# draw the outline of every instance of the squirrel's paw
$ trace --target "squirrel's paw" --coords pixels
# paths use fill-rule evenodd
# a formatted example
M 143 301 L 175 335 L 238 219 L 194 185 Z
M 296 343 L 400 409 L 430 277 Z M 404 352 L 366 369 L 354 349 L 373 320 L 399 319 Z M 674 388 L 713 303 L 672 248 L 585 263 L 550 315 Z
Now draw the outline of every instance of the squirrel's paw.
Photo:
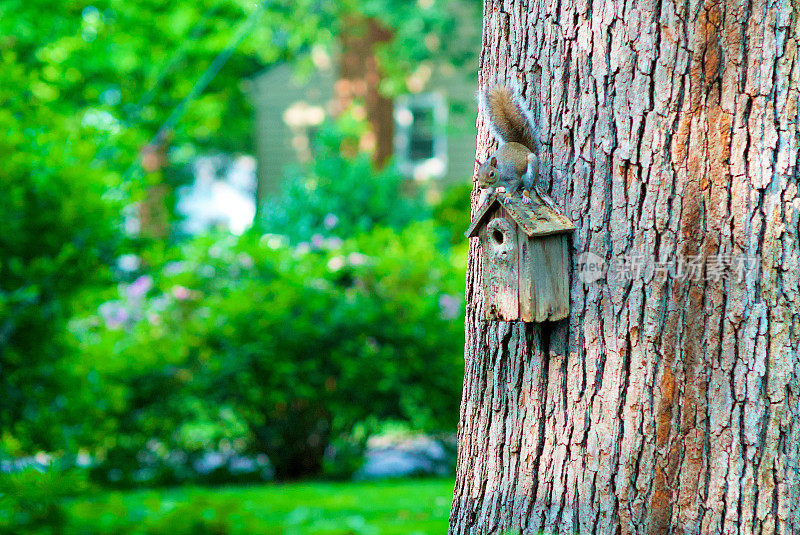
M 534 202 L 533 201 L 530 195 L 530 191 L 526 189 L 522 191 L 522 197 L 521 199 L 524 204 L 531 204 Z
M 504 204 L 506 204 L 511 201 L 512 195 L 510 192 L 505 192 L 505 193 L 502 198 L 501 196 L 501 202 Z

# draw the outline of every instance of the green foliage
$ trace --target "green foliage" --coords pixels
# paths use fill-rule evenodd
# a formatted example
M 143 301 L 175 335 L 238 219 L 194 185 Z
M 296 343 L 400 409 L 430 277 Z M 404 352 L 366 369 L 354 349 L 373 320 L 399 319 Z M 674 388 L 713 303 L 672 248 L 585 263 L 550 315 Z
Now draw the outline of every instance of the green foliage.
M 85 473 L 76 470 L 64 471 L 57 468 L 52 468 L 44 472 L 34 469 L 28 469 L 20 472 L 9 474 L 0 473 L 0 535 L 39 534 L 61 533 L 66 523 L 66 517 L 64 503 L 65 498 L 76 496 L 87 490 Z
M 260 9 L 256 27 L 235 51 L 223 70 L 216 76 L 202 96 L 193 101 L 187 110 L 185 120 L 176 126 L 175 144 L 230 150 L 242 150 L 250 147 L 249 107 L 241 82 L 265 65 L 299 54 L 312 42 L 325 39 L 324 32 L 317 32 L 312 21 L 322 25 L 322 18 L 311 15 L 312 2 L 271 2 L 268 11 L 255 7 L 253 2 L 234 0 L 199 0 L 194 2 L 166 3 L 147 0 L 71 0 L 55 3 L 44 0 L 5 0 L 0 6 L 0 49 L 8 59 L 24 67 L 27 86 L 18 98 L 35 102 L 61 115 L 79 118 L 98 127 L 104 135 L 103 154 L 124 167 L 134 160 L 138 148 L 153 135 L 211 62 L 227 45 L 240 26 L 254 10 Z M 308 18 L 295 17 L 291 7 L 310 12 Z
M 266 201 L 261 213 L 261 227 L 267 232 L 288 236 L 293 243 L 310 242 L 314 236 L 348 238 L 370 230 L 377 225 L 401 230 L 411 222 L 426 219 L 431 211 L 419 196 L 413 197 L 402 192 L 403 178 L 391 165 L 380 171 L 375 170 L 367 154 L 362 151 L 347 157 L 358 145 L 358 141 L 367 126 L 365 122 L 355 119 L 347 113 L 341 119 L 321 125 L 314 140 L 315 159 L 307 169 L 291 169 L 279 193 Z
M 309 175 L 294 181 L 266 225 L 278 236 L 248 236 L 237 242 L 208 238 L 171 251 L 171 243 L 129 242 L 122 231 L 121 208 L 143 198 L 150 182 L 164 181 L 162 174 L 127 173 L 140 151 L 255 9 L 257 24 L 201 96 L 188 103 L 183 120 L 173 124 L 167 183 L 179 166 L 206 149 L 233 151 L 252 149 L 247 80 L 266 66 L 303 55 L 312 47 L 332 47 L 346 17 L 372 16 L 389 26 L 398 38 L 386 45 L 387 93 L 401 89 L 409 66 L 437 54 L 435 40 L 412 37 L 442 35 L 451 27 L 445 1 L 426 2 L 421 8 L 395 1 L 274 1 L 259 7 L 245 0 L 204 0 L 166 3 L 149 0 L 48 1 L 8 0 L 0 3 L 0 145 L 0 181 L 0 305 L 0 441 L 13 455 L 86 446 L 105 467 L 136 463 L 138 454 L 163 467 L 156 475 L 125 469 L 119 477 L 130 483 L 183 481 L 192 459 L 175 459 L 176 450 L 199 454 L 206 449 L 269 451 L 281 465 L 317 470 L 329 439 L 367 416 L 404 418 L 428 429 L 453 427 L 460 379 L 462 267 L 441 249 L 441 235 L 422 202 L 401 197 L 399 178 L 390 170 L 375 174 L 365 156 L 350 156 L 357 123 L 322 128 L 317 161 Z M 145 266 L 135 281 L 123 278 L 111 266 L 134 246 Z
M 54 3 L 48 0 L 4 0 L 0 5 L 0 51 L 4 68 L 22 67 L 26 85 L 16 99 L 52 109 L 56 114 L 79 119 L 96 127 L 104 142 L 99 147 L 102 158 L 123 169 L 135 159 L 136 152 L 160 127 L 251 14 L 256 23 L 206 90 L 186 107 L 184 120 L 173 125 L 177 159 L 204 149 L 239 151 L 252 149 L 251 109 L 247 97 L 248 79 L 266 67 L 283 61 L 305 58 L 312 46 L 333 52 L 340 32 L 355 31 L 353 21 L 369 15 L 393 31 L 394 37 L 387 45 L 381 61 L 390 95 L 405 88 L 405 77 L 424 59 L 451 57 L 458 63 L 475 50 L 450 50 L 444 57 L 440 45 L 457 23 L 450 2 L 435 0 L 422 4 L 391 0 L 275 0 L 258 3 L 244 0 L 199 0 L 192 2 L 156 2 L 152 0 L 66 0 Z
M 87 341 L 83 361 L 111 384 L 100 387 L 118 397 L 119 403 L 95 414 L 95 419 L 118 423 L 113 448 L 141 448 L 153 436 L 165 441 L 167 446 L 195 450 L 220 446 L 222 437 L 257 453 L 266 451 L 280 478 L 318 472 L 327 441 L 367 417 L 404 419 L 420 429 L 451 429 L 455 424 L 461 373 L 463 272 L 437 246 L 437 227 L 430 222 L 413 223 L 399 233 L 382 227 L 345 241 L 329 237 L 316 244 L 289 245 L 284 236 L 272 235 L 197 240 L 183 248 L 180 264 L 169 264 L 157 275 L 154 287 L 133 299 L 139 281 L 124 290 L 129 297 L 110 304 L 124 311 L 124 323 L 104 327 L 96 317 L 76 326 L 76 334 Z
M 426 72 L 435 64 L 449 63 L 450 67 L 461 68 L 474 63 L 477 52 L 480 48 L 480 33 L 481 3 L 469 0 L 459 1 L 428 0 L 411 2 L 403 0 L 356 0 L 348 3 L 355 6 L 358 11 L 381 22 L 393 32 L 392 39 L 378 48 L 377 55 L 383 76 L 380 89 L 389 96 L 395 96 L 408 91 L 408 80 L 412 76 Z
M 448 61 L 458 68 L 473 59 L 480 46 L 480 3 L 467 0 L 459 2 L 436 0 L 410 2 L 405 0 L 348 0 L 336 2 L 339 14 L 336 18 L 340 34 L 352 30 L 353 21 L 368 17 L 377 21 L 392 32 L 392 38 L 377 49 L 377 53 L 383 77 L 380 89 L 389 96 L 395 96 L 407 91 L 407 83 L 409 76 L 419 69 L 429 68 L 431 63 Z M 478 24 L 478 28 L 464 31 L 463 25 Z M 458 34 L 459 39 L 449 38 Z
M 322 467 L 324 478 L 332 480 L 350 480 L 357 471 L 364 465 L 367 436 L 356 433 L 343 433 L 333 439 L 329 445 L 325 456 L 322 461 Z
M 444 191 L 441 198 L 434 206 L 432 216 L 434 220 L 446 230 L 446 238 L 451 246 L 465 246 L 468 242 L 464 235 L 470 223 L 470 213 L 468 208 L 471 201 L 472 183 L 463 183 L 452 186 Z
M 115 205 L 103 197 L 110 189 L 110 176 L 88 163 L 95 152 L 96 132 L 73 119 L 64 117 L 28 98 L 19 98 L 32 90 L 31 82 L 14 52 L 4 48 L 0 37 L 0 132 L 0 157 L 3 161 L 0 177 L 0 213 L 3 217 L 0 226 L 0 390 L 5 398 L 0 413 L 0 429 L 15 436 L 23 448 L 33 443 L 49 448 L 66 440 L 57 425 L 71 410 L 56 393 L 69 390 L 75 386 L 64 372 L 60 358 L 66 347 L 62 334 L 68 317 L 81 293 L 108 281 L 108 265 L 120 241 Z M 27 423 L 24 428 L 17 425 L 23 418 Z

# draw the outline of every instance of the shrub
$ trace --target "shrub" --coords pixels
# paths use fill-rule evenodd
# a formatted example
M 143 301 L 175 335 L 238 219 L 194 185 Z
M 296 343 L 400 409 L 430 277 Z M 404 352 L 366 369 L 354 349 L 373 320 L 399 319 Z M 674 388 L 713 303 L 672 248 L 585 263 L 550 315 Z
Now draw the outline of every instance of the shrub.
M 62 447 L 73 441 L 73 432 L 84 404 L 79 395 L 68 403 L 66 394 L 76 391 L 78 382 L 61 358 L 71 350 L 64 335 L 65 324 L 83 295 L 109 282 L 107 265 L 113 259 L 120 240 L 117 212 L 111 197 L 122 198 L 128 194 L 119 188 L 119 176 L 100 163 L 98 148 L 107 141 L 106 132 L 85 123 L 74 105 L 69 105 L 66 115 L 56 102 L 46 101 L 34 88 L 56 91 L 51 84 L 42 80 L 40 70 L 46 62 L 33 52 L 50 50 L 38 39 L 31 37 L 33 29 L 10 15 L 22 9 L 22 4 L 10 8 L 6 1 L 0 9 L 3 26 L 21 28 L 13 42 L 3 39 L 0 48 L 3 66 L 0 70 L 0 191 L 0 341 L 0 445 L 14 449 L 14 454 Z M 64 81 L 67 76 L 53 75 L 52 80 Z M 54 32 L 48 24 L 42 24 L 48 35 Z
M 93 317 L 76 326 L 76 334 L 95 343 L 87 346 L 86 364 L 101 374 L 117 401 L 95 416 L 115 423 L 118 437 L 107 443 L 109 461 L 117 450 L 135 454 L 153 437 L 163 442 L 163 456 L 176 448 L 191 451 L 230 447 L 248 453 L 267 453 L 280 479 L 319 472 L 328 441 L 368 417 L 403 419 L 419 429 L 450 429 L 455 427 L 462 370 L 464 274 L 438 246 L 438 227 L 423 221 L 398 232 L 383 227 L 345 241 L 330 238 L 291 246 L 284 237 L 272 235 L 198 239 L 184 247 L 180 263 L 170 263 L 150 278 L 123 287 L 122 297 L 106 306 L 126 312 L 108 314 L 106 324 Z
M 375 170 L 367 153 L 355 153 L 347 147 L 356 147 L 367 123 L 353 119 L 351 115 L 345 114 L 341 119 L 321 125 L 314 141 L 315 159 L 305 168 L 289 168 L 279 193 L 267 199 L 261 208 L 260 225 L 265 232 L 286 236 L 294 244 L 308 241 L 314 234 L 324 238 L 333 236 L 344 239 L 369 231 L 378 226 L 399 230 L 405 228 L 409 223 L 426 219 L 430 216 L 430 209 L 422 200 L 419 193 L 403 192 L 403 178 L 391 164 L 381 170 Z
M 63 335 L 67 320 L 81 294 L 106 283 L 109 279 L 106 265 L 113 257 L 117 239 L 110 205 L 102 199 L 103 178 L 97 170 L 74 162 L 90 158 L 95 145 L 78 140 L 66 142 L 53 133 L 69 126 L 46 115 L 41 119 L 54 122 L 40 131 L 18 132 L 18 120 L 4 110 L 0 114 L 0 129 L 9 134 L 0 136 L 0 150 L 4 162 L 0 180 L 0 336 L 0 392 L 4 393 L 0 411 L 0 429 L 11 435 L 21 451 L 61 447 L 70 440 L 68 423 L 74 423 L 80 410 L 77 403 L 66 404 L 63 394 L 75 388 L 75 382 L 61 358 L 69 349 Z M 4 91 L 0 86 L 0 102 Z
M 87 489 L 86 473 L 75 470 L 61 470 L 56 467 L 43 472 L 36 469 L 30 469 L 14 473 L 0 473 L 0 535 L 41 534 L 60 533 L 66 522 L 66 516 L 63 504 L 64 498 L 80 494 Z

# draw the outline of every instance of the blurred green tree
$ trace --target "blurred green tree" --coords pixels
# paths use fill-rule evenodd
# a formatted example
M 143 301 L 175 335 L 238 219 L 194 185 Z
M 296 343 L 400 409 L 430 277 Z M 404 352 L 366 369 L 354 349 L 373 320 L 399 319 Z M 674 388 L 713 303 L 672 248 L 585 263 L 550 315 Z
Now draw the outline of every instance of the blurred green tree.
M 180 109 L 184 119 L 171 122 L 172 139 L 168 158 L 173 168 L 205 150 L 244 151 L 251 149 L 250 111 L 246 96 L 247 76 L 276 63 L 301 58 L 311 46 L 334 47 L 344 15 L 355 12 L 376 18 L 392 28 L 397 37 L 385 45 L 386 92 L 399 91 L 405 82 L 402 73 L 422 59 L 441 53 L 442 48 L 416 36 L 445 35 L 453 23 L 444 0 L 412 4 L 396 1 L 278 0 L 257 5 L 243 0 L 206 0 L 166 3 L 149 0 L 110 0 L 84 1 L 6 0 L 0 4 L 0 100 L 0 155 L 5 163 L 0 173 L 0 389 L 5 394 L 0 409 L 0 443 L 13 454 L 107 444 L 108 433 L 123 426 L 105 417 L 142 418 L 140 413 L 120 414 L 137 390 L 104 384 L 98 371 L 110 353 L 88 360 L 65 329 L 71 316 L 84 316 L 107 298 L 119 279 L 114 260 L 132 248 L 120 209 L 144 198 L 151 181 L 171 180 L 170 174 L 129 172 L 141 149 L 169 119 L 199 77 L 226 48 L 251 15 L 257 22 L 204 91 Z M 176 356 L 159 351 L 154 351 L 131 356 L 131 381 L 138 377 L 142 393 L 154 385 L 143 371 L 159 357 L 159 366 Z M 168 252 L 144 242 L 136 247 L 154 268 Z M 179 350 L 177 357 L 189 348 L 202 353 L 198 339 Z M 183 397 L 164 401 L 180 405 Z
M 65 324 L 80 293 L 109 282 L 109 268 L 120 240 L 118 207 L 102 197 L 112 186 L 108 173 L 84 164 L 94 153 L 95 130 L 21 98 L 28 90 L 28 80 L 23 69 L 9 60 L 0 71 L 0 130 L 7 134 L 0 136 L 0 154 L 3 164 L 0 174 L 0 372 L 0 392 L 4 392 L 0 412 L 1 438 L 16 437 L 14 441 L 25 451 L 32 443 L 47 449 L 63 444 L 68 428 L 62 426 L 67 412 L 79 407 L 69 407 L 65 395 L 75 389 L 76 384 L 61 358 L 66 348 Z

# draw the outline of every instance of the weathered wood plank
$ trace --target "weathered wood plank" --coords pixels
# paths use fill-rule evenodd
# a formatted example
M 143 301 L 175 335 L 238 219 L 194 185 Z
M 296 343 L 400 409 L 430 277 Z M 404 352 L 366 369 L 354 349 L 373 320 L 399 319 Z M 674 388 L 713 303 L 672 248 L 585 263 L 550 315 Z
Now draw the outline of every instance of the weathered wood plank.
M 546 260 L 548 265 L 553 291 L 553 299 L 549 307 L 547 321 L 558 321 L 567 318 L 570 312 L 569 287 L 568 239 L 567 235 L 557 235 L 545 238 L 544 248 Z
M 498 208 L 491 216 L 490 220 L 480 231 L 481 242 L 483 246 L 485 267 L 484 272 L 488 279 L 486 283 L 485 304 L 486 316 L 487 320 L 512 321 L 518 320 L 519 314 L 518 285 L 518 251 L 515 225 L 502 208 Z
M 556 276 L 563 276 L 563 270 L 558 267 L 561 260 L 561 251 L 559 246 L 561 239 L 560 235 L 531 240 L 531 257 L 533 275 L 531 292 L 533 300 L 532 310 L 533 314 L 533 321 L 540 322 L 550 320 L 557 297 L 556 291 L 557 285 Z
M 519 246 L 519 320 L 526 322 L 534 322 L 532 286 L 534 276 L 533 265 L 533 257 L 532 242 L 528 237 L 527 233 L 521 227 L 517 226 L 517 238 Z
M 571 262 L 570 255 L 570 242 L 571 236 L 561 236 L 560 245 L 562 260 L 560 266 L 561 272 L 558 277 L 557 292 L 558 299 L 556 303 L 554 314 L 551 318 L 553 322 L 568 318 L 571 312 L 570 287 Z

